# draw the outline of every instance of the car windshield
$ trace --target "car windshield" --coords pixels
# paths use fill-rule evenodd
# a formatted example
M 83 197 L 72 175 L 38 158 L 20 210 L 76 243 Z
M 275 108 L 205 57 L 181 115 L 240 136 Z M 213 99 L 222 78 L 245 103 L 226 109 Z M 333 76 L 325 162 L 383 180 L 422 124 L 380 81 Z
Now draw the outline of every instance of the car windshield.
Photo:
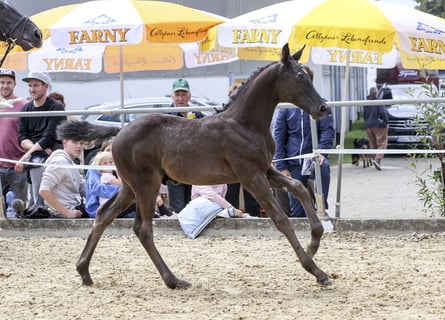
M 393 100 L 398 100 L 417 99 L 424 98 L 429 98 L 431 97 L 431 93 L 430 93 L 428 88 L 425 88 L 421 86 L 417 86 L 413 87 L 393 87 L 391 88 Z

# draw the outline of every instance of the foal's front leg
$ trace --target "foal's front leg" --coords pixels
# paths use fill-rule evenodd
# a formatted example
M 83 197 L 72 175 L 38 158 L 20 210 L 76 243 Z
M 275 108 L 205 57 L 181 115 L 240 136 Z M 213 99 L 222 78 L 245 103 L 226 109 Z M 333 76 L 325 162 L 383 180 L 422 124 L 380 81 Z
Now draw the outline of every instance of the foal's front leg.
M 138 192 L 136 196 L 138 203 L 136 211 L 136 215 L 133 228 L 138 238 L 153 262 L 164 281 L 167 286 L 172 289 L 186 289 L 192 286 L 190 283 L 184 280 L 177 278 L 171 271 L 166 264 L 155 246 L 153 235 L 153 226 L 152 222 L 155 206 L 155 200 L 158 193 L 159 187 L 156 190 L 152 191 L 147 190 Z
M 273 195 L 271 191 L 266 177 L 262 176 L 257 176 L 246 183 L 241 182 L 246 189 L 253 194 L 255 198 L 266 211 L 274 223 L 278 230 L 284 234 L 292 246 L 304 269 L 316 277 L 318 283 L 322 285 L 328 285 L 332 283 L 328 275 L 317 266 L 310 255 L 303 249 L 292 227 L 288 218 L 279 205 L 278 202 Z M 322 225 L 321 227 L 321 235 L 323 232 Z
M 308 252 L 311 256 L 315 255 L 318 250 L 320 244 L 320 240 L 323 234 L 323 226 L 320 221 L 313 202 L 309 192 L 300 181 L 283 175 L 272 166 L 268 169 L 268 179 L 272 188 L 282 190 L 286 192 L 289 192 L 299 199 L 305 211 L 311 227 L 311 241 L 307 248 Z

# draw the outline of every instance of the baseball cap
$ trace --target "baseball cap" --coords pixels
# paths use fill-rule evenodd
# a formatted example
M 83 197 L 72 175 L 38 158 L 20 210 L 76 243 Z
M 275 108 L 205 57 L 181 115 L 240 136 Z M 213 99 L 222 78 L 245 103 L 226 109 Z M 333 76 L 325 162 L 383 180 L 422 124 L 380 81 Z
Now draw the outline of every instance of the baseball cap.
M 15 74 L 15 71 L 10 69 L 0 68 L 0 76 L 8 76 L 14 79 L 14 82 L 16 78 Z
M 180 78 L 181 79 L 177 79 L 173 84 L 172 88 L 172 92 L 175 92 L 181 90 L 186 91 L 190 91 L 190 88 L 188 83 L 186 79 Z
M 31 71 L 28 74 L 28 76 L 22 79 L 24 82 L 28 82 L 31 80 L 38 80 L 42 82 L 51 86 L 51 80 L 48 74 L 43 72 Z

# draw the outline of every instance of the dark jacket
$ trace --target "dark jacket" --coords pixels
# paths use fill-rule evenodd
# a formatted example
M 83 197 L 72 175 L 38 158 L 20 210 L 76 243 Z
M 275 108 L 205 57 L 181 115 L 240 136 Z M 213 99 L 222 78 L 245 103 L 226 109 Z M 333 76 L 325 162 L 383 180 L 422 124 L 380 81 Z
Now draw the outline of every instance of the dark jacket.
M 387 108 L 386 106 L 365 106 L 363 107 L 364 113 L 364 125 L 365 129 L 372 128 L 386 128 L 388 124 L 389 120 Z
M 62 147 L 56 136 L 56 127 L 61 121 L 66 120 L 66 116 L 38 116 L 36 117 L 20 117 L 19 124 L 19 133 L 18 137 L 20 145 L 23 140 L 29 139 L 34 143 L 39 143 L 43 150 L 49 148 L 54 150 Z M 48 96 L 45 102 L 41 107 L 35 108 L 33 100 L 23 106 L 21 112 L 31 112 L 54 111 L 64 111 L 64 107 L 59 102 Z
M 308 154 L 313 152 L 312 143 L 312 138 L 310 124 L 310 115 L 301 109 L 295 108 L 279 109 L 274 126 L 274 137 L 276 148 L 274 159 L 282 159 L 292 157 L 299 155 Z M 329 149 L 333 147 L 335 135 L 335 131 L 333 125 L 333 119 L 331 110 L 329 109 L 327 116 L 320 120 L 316 121 L 317 125 L 318 145 L 318 149 Z M 296 160 L 278 161 L 275 163 L 276 167 L 280 171 L 294 166 L 298 166 L 302 164 L 303 159 L 294 159 Z
M 205 116 L 202 112 L 198 111 L 192 113 L 196 114 L 195 115 L 196 120 L 197 119 L 205 117 Z M 183 117 L 185 116 L 180 112 L 171 112 L 167 114 Z M 172 103 L 171 106 L 173 108 L 175 107 L 174 103 Z

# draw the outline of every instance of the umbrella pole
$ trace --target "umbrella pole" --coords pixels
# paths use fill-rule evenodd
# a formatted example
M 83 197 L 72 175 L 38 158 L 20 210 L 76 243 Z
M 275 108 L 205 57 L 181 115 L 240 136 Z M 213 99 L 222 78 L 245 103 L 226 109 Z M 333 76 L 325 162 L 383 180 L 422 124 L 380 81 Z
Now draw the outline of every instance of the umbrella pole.
M 120 73 L 119 77 L 120 83 L 120 101 L 121 109 L 125 108 L 124 107 L 124 81 L 123 62 L 123 49 L 121 44 L 119 47 L 119 67 Z M 125 116 L 123 113 L 121 116 L 121 127 L 123 128 L 125 124 Z
M 322 190 L 322 186 L 320 166 L 320 160 L 318 152 L 317 154 L 314 154 L 315 166 L 314 164 L 315 176 L 315 198 L 317 206 L 317 212 L 320 216 L 324 216 L 327 214 L 325 213 L 324 196 Z M 318 139 L 317 126 L 316 121 L 311 118 L 310 121 L 311 132 L 312 142 L 313 149 L 318 149 Z
M 343 155 L 341 152 L 338 156 L 338 162 L 337 185 L 337 190 L 335 208 L 335 217 L 338 218 L 340 217 L 341 189 L 342 175 Z M 345 134 L 346 130 L 347 116 L 347 107 L 341 107 L 341 121 L 340 142 L 338 148 L 340 151 L 344 149 Z M 348 48 L 347 54 L 345 74 L 345 78 L 343 99 L 344 101 L 349 100 L 348 97 L 350 65 L 350 51 Z

